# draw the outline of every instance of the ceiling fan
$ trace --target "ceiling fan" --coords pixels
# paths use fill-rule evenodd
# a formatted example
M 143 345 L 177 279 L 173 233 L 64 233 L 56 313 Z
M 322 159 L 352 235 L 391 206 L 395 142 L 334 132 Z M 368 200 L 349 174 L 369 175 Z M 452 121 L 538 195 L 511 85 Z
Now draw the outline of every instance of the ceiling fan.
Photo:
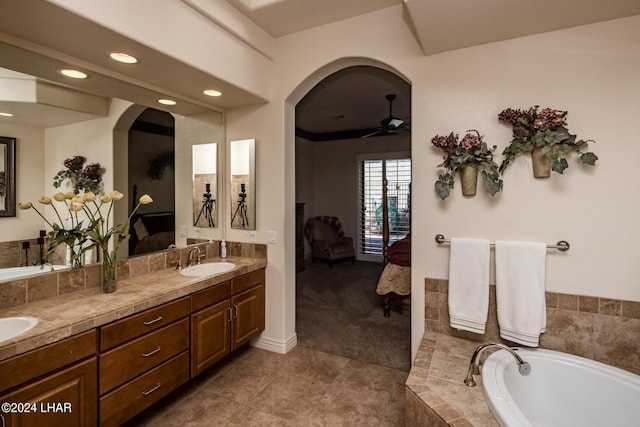
M 397 135 L 399 130 L 403 130 L 410 133 L 410 127 L 408 123 L 401 119 L 394 117 L 392 113 L 392 103 L 396 98 L 396 94 L 389 94 L 384 97 L 389 103 L 389 116 L 381 121 L 381 126 L 374 131 L 364 135 L 360 138 L 366 138 L 374 136 L 393 135 Z

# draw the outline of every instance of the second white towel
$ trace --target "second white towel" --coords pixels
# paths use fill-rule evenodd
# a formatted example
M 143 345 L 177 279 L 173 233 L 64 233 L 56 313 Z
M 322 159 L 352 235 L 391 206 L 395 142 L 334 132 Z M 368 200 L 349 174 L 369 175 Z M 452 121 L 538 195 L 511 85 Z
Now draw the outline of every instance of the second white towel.
M 511 242 L 497 241 L 495 245 L 497 313 L 501 337 L 528 346 L 537 347 L 539 342 L 539 335 L 546 329 L 545 274 L 546 244 L 537 242 Z
M 449 287 L 448 304 L 451 327 L 480 334 L 485 333 L 489 301 L 490 248 L 490 240 L 463 238 L 455 238 L 451 238 L 449 272 Z

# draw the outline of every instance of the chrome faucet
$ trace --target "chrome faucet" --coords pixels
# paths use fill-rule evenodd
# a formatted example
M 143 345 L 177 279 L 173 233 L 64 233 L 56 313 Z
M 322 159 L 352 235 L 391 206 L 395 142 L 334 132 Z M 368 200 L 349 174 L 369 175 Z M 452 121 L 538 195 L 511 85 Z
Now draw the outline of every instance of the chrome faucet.
M 187 263 L 187 267 L 191 266 L 195 264 L 200 264 L 201 262 L 202 254 L 200 248 L 197 246 L 189 250 Z M 194 253 L 197 253 L 195 262 L 193 261 L 193 257 Z
M 517 353 L 515 348 L 512 348 L 500 343 L 486 343 L 478 346 L 475 350 L 469 364 L 467 376 L 464 381 L 464 384 L 470 387 L 474 387 L 477 385 L 474 379 L 473 375 L 480 375 L 481 355 L 486 348 L 497 347 L 508 351 L 516 360 L 518 367 L 519 373 L 524 376 L 529 375 L 531 368 L 530 364 L 522 359 Z
M 40 270 L 44 270 L 45 266 L 48 266 L 50 270 L 50 271 L 54 271 L 54 269 L 53 265 L 48 262 L 44 262 L 46 263 L 41 264 Z

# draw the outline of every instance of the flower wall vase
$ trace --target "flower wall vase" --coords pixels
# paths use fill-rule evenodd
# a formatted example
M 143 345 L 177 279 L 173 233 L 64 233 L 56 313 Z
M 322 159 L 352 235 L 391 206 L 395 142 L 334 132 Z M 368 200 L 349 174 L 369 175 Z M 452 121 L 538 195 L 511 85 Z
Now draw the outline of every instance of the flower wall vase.
M 107 250 L 102 250 L 102 293 L 111 293 L 117 291 L 116 268 L 116 251 L 110 252 Z
M 460 171 L 460 176 L 462 191 L 463 196 L 475 196 L 477 188 L 478 169 L 476 164 L 466 164 Z
M 545 152 L 545 147 L 537 147 L 532 150 L 531 154 L 532 160 L 533 174 L 534 178 L 549 178 L 551 173 L 551 162 L 552 150 L 547 148 Z

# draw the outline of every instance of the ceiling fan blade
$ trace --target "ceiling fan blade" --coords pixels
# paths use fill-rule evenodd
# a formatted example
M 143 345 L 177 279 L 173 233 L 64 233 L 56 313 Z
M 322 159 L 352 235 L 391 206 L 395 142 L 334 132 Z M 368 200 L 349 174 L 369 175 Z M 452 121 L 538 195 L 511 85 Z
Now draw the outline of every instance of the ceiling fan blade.
M 361 136 L 361 138 L 366 138 L 374 136 L 381 133 L 383 131 L 381 130 L 376 130 L 376 131 L 369 133 L 365 135 Z

